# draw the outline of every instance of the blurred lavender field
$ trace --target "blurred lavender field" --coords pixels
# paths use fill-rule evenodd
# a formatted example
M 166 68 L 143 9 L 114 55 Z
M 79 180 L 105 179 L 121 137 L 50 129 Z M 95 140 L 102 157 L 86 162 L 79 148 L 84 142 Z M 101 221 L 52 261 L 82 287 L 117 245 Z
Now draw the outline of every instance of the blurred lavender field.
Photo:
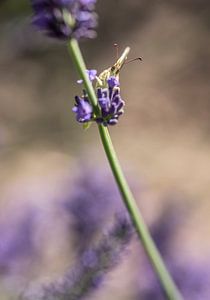
M 105 158 L 95 126 L 86 132 L 77 124 L 71 111 L 75 94 L 79 92 L 75 84 L 77 77 L 64 45 L 45 38 L 30 26 L 31 13 L 28 1 L 1 0 L 0 5 L 0 193 L 0 296 L 1 300 L 25 299 L 36 286 L 52 289 L 51 283 L 58 282 L 80 265 L 85 251 L 101 249 L 106 237 L 114 228 L 117 216 L 124 211 Z M 125 113 L 117 127 L 111 129 L 114 143 L 137 199 L 159 247 L 177 283 L 188 300 L 210 299 L 210 240 L 209 236 L 210 192 L 209 184 L 210 152 L 209 126 L 210 108 L 209 95 L 210 63 L 209 59 L 210 51 L 210 5 L 208 1 L 184 0 L 159 1 L 133 0 L 97 1 L 100 18 L 97 40 L 83 42 L 82 48 L 89 67 L 101 71 L 115 61 L 114 43 L 118 43 L 121 50 L 126 46 L 131 46 L 131 58 L 142 56 L 144 62 L 128 64 L 121 72 L 121 91 L 126 104 Z M 91 264 L 100 276 L 92 277 L 88 284 L 91 288 L 86 297 L 93 299 L 120 299 L 143 300 L 164 299 L 156 280 L 134 234 L 130 237 L 129 229 L 127 235 L 117 237 L 107 251 L 107 264 Z M 113 244 L 121 254 L 110 255 Z M 84 299 L 75 294 L 69 299 Z M 100 282 L 99 286 L 92 284 Z M 112 258 L 118 256 L 119 260 Z M 77 290 L 82 290 L 80 285 Z

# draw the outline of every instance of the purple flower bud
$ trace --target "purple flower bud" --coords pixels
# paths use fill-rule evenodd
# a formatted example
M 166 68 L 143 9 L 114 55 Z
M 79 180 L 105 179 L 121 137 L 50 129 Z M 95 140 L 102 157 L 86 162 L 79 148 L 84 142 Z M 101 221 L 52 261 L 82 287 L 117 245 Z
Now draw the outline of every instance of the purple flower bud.
M 109 77 L 107 81 L 109 88 L 113 88 L 112 89 L 115 87 L 119 87 L 119 83 L 118 79 L 114 76 L 110 76 L 112 77 Z
M 82 123 L 89 122 L 91 120 L 92 114 L 92 106 L 90 104 L 86 99 L 76 96 L 75 98 L 76 102 L 75 106 L 72 109 L 72 111 L 76 114 L 76 118 L 78 122 Z
M 96 77 L 97 73 L 97 70 L 91 69 L 93 70 L 86 70 L 88 76 L 90 81 L 94 81 Z M 82 84 L 83 82 L 83 80 L 81 79 L 77 81 L 77 83 Z
M 101 89 L 101 88 L 97 90 L 97 95 L 99 104 L 104 113 L 106 112 L 109 113 L 109 111 L 111 103 L 109 96 L 109 94 L 108 89 Z

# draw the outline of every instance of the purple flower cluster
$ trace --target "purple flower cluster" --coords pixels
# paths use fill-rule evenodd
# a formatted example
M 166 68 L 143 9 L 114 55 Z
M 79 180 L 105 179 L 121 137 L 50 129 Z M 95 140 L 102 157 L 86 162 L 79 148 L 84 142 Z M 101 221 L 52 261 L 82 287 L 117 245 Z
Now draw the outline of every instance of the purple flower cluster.
M 95 120 L 99 123 L 103 124 L 104 126 L 117 124 L 119 116 L 123 114 L 124 110 L 123 110 L 125 103 L 121 98 L 120 94 L 119 83 L 116 77 L 112 76 L 107 80 L 108 86 L 108 88 L 98 88 L 97 92 L 98 102 L 101 109 L 101 117 L 100 117 Z
M 131 239 L 133 231 L 133 228 L 125 215 L 117 215 L 115 223 L 109 231 L 105 233 L 97 246 L 84 251 L 79 260 L 74 267 L 70 269 L 64 277 L 57 281 L 48 285 L 42 286 L 38 289 L 36 288 L 27 290 L 22 297 L 23 300 L 32 300 L 36 299 L 43 300 L 61 300 L 72 299 L 77 300 L 86 298 L 87 295 L 101 285 L 107 272 L 111 270 L 119 261 L 119 259 L 122 254 L 125 247 Z
M 87 95 L 84 90 L 82 97 L 75 96 L 75 101 L 76 103 L 72 110 L 76 114 L 76 118 L 78 122 L 83 123 L 94 121 L 105 126 L 110 125 L 114 125 L 118 123 L 119 116 L 124 113 L 124 109 L 125 103 L 122 99 L 120 93 L 119 83 L 118 79 L 114 76 L 110 76 L 106 81 L 106 87 L 97 87 L 97 95 L 98 103 L 100 110 L 100 116 L 95 116 L 90 102 Z M 88 70 L 89 79 L 92 81 L 96 78 L 96 70 Z M 77 82 L 82 83 L 82 81 L 80 80 Z
M 126 210 L 123 205 L 118 191 L 112 179 L 106 171 L 91 169 L 83 165 L 82 169 L 78 176 L 75 180 L 70 193 L 63 202 L 65 213 L 70 221 L 70 229 L 73 230 L 75 248 L 79 255 L 93 243 L 95 238 L 112 219 L 114 214 L 124 211 Z M 89 175 L 91 172 L 91 178 Z
M 95 37 L 95 32 L 94 30 L 97 25 L 97 16 L 94 11 L 95 7 L 96 0 L 31 0 L 32 6 L 34 11 L 33 24 L 43 31 L 49 36 L 64 40 L 74 38 L 78 40 L 82 38 L 91 38 Z

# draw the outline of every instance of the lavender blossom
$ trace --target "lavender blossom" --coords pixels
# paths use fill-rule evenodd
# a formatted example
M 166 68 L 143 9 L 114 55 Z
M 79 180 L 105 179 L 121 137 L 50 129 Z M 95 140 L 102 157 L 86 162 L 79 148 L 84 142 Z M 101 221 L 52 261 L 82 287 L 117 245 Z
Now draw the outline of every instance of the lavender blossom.
M 68 299 L 71 300 L 77 300 L 82 299 L 95 290 L 101 285 L 105 278 L 106 273 L 115 267 L 126 246 L 131 239 L 133 228 L 125 215 L 117 215 L 116 220 L 111 230 L 104 234 L 98 246 L 88 249 L 82 254 L 80 260 L 75 265 L 63 278 L 51 284 L 42 287 L 38 289 L 30 290 L 26 291 L 22 297 L 22 300 L 64 300 Z
M 97 122 L 102 124 L 105 126 L 110 125 L 114 125 L 118 123 L 118 117 L 124 113 L 124 107 L 125 103 L 122 99 L 120 95 L 120 92 L 118 80 L 112 76 L 112 77 L 108 78 L 107 82 L 108 84 L 108 88 L 98 88 L 97 92 L 98 100 L 99 104 L 101 108 L 101 117 L 97 118 L 96 119 Z
M 106 223 L 112 220 L 114 214 L 125 210 L 121 201 L 119 193 L 114 183 L 105 171 L 95 170 L 83 166 L 82 171 L 73 184 L 74 188 L 64 202 L 65 213 L 70 214 L 71 223 L 70 225 L 73 230 L 77 250 L 79 254 L 82 252 L 92 243 L 98 232 L 102 230 Z M 91 172 L 91 178 L 89 175 Z
M 91 105 L 85 91 L 82 98 L 77 96 L 76 97 L 76 103 L 73 108 L 73 112 L 75 112 L 77 121 L 83 123 L 87 122 L 94 121 L 105 126 L 110 125 L 114 125 L 118 123 L 119 116 L 124 113 L 124 109 L 125 103 L 122 99 L 120 93 L 119 82 L 116 76 L 110 76 L 106 81 L 105 87 L 97 87 L 97 94 L 98 104 L 100 108 L 100 116 L 91 115 L 89 112 Z M 90 70 L 88 74 L 92 82 L 95 78 L 97 79 L 96 75 L 95 70 Z M 86 110 L 83 105 L 88 106 L 89 110 Z M 79 84 L 83 81 L 79 80 Z M 77 108 L 81 108 L 80 110 Z
M 34 11 L 33 24 L 39 29 L 43 31 L 49 36 L 64 40 L 74 38 L 78 40 L 82 38 L 91 38 L 95 37 L 95 32 L 94 30 L 97 24 L 97 17 L 94 11 L 95 7 L 96 0 L 30 0 Z

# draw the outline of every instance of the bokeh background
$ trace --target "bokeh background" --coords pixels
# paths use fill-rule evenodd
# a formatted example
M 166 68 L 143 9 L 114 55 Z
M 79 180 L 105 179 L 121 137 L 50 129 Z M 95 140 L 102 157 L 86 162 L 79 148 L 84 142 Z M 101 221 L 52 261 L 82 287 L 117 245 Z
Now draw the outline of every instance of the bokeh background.
M 121 73 L 121 92 L 126 104 L 126 110 L 118 125 L 110 129 L 116 149 L 148 224 L 153 224 L 167 205 L 176 203 L 178 215 L 187 210 L 184 222 L 173 236 L 175 253 L 184 260 L 210 261 L 209 253 L 210 247 L 209 229 L 210 201 L 210 137 L 210 5 L 208 0 L 173 0 L 167 1 L 125 0 L 105 1 L 98 1 L 99 25 L 97 39 L 84 42 L 81 45 L 88 67 L 96 69 L 100 72 L 114 63 L 116 58 L 114 43 L 118 44 L 121 52 L 127 46 L 131 47 L 130 58 L 142 56 L 143 62 L 136 61 L 125 66 Z M 39 224 L 35 234 L 31 228 L 36 244 L 36 254 L 27 258 L 13 254 L 12 259 L 15 265 L 16 273 L 8 272 L 3 262 L 7 259 L 7 252 L 10 248 L 0 241 L 0 250 L 5 254 L 0 253 L 1 299 L 15 299 L 23 286 L 34 280 L 53 279 L 66 270 L 69 263 L 69 252 L 73 253 L 73 245 L 66 241 L 65 235 L 67 230 L 61 210 L 56 207 L 74 187 L 74 179 L 88 169 L 88 177 L 92 177 L 92 173 L 101 169 L 112 179 L 95 125 L 85 132 L 75 120 L 72 110 L 74 95 L 80 93 L 80 87 L 75 84 L 78 77 L 69 58 L 65 45 L 44 37 L 30 25 L 31 10 L 29 1 L 1 0 L 0 6 L 0 197 L 1 204 L 0 219 L 2 236 L 6 235 L 7 230 L 11 231 L 6 243 L 10 246 L 18 235 L 16 223 L 23 219 L 26 212 L 31 223 L 34 218 Z M 134 285 L 138 271 L 135 263 L 138 258 L 139 245 L 134 241 L 124 263 L 116 269 L 102 290 L 92 296 L 98 299 L 106 299 L 107 293 L 111 293 L 115 299 L 133 299 Z M 23 237 L 14 253 L 24 244 L 28 250 L 30 242 Z M 27 273 L 19 272 L 27 264 Z M 29 229 L 27 221 L 22 226 Z M 122 268 L 127 275 L 122 277 Z M 16 263 L 21 257 L 20 264 Z

